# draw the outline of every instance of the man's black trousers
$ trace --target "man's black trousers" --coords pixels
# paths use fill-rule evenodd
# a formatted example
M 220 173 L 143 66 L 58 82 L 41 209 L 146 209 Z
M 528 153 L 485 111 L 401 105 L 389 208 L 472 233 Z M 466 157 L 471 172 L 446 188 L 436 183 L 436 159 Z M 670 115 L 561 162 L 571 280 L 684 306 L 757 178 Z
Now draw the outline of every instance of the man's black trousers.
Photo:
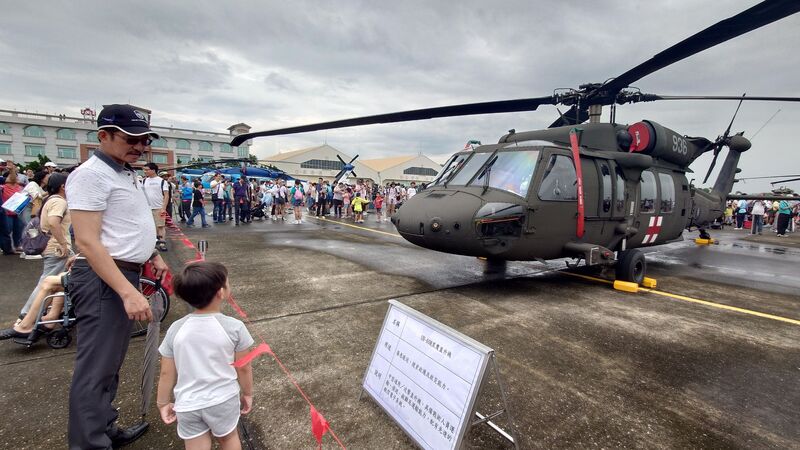
M 77 350 L 69 398 L 68 440 L 70 449 L 102 449 L 111 448 L 111 441 L 105 432 L 114 425 L 119 414 L 113 404 L 117 391 L 120 370 L 128 348 L 132 323 L 129 319 L 119 295 L 97 276 L 85 260 L 78 259 L 71 270 L 68 286 L 68 291 L 75 310 L 77 322 Z M 122 269 L 122 273 L 133 286 L 139 287 L 139 272 Z

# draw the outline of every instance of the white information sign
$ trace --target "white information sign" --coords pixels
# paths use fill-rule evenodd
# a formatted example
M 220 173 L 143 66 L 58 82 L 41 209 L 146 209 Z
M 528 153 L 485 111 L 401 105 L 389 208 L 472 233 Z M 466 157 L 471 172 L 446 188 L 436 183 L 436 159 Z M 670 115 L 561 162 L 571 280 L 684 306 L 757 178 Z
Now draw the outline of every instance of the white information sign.
M 363 388 L 403 429 L 414 440 L 424 449 L 454 449 L 459 446 L 468 427 L 471 414 L 492 349 L 394 300 L 389 300 L 390 306 L 363 382 Z

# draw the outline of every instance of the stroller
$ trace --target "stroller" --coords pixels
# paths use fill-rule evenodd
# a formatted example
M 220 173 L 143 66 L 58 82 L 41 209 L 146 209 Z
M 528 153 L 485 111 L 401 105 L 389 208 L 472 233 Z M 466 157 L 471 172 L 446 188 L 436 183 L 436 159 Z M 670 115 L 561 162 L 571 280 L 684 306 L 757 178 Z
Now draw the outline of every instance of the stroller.
M 264 210 L 268 207 L 262 202 L 260 202 L 252 208 L 251 213 L 251 217 L 254 218 L 259 218 L 257 219 L 262 220 L 268 215 L 268 211 Z
M 48 346 L 54 349 L 60 349 L 69 346 L 72 341 L 72 330 L 76 324 L 74 309 L 67 287 L 68 285 L 69 273 L 64 273 L 61 278 L 61 285 L 65 291 L 55 293 L 45 297 L 38 310 L 33 330 L 26 338 L 11 338 L 16 343 L 30 348 L 44 336 Z M 161 286 L 160 281 L 141 276 L 140 281 L 141 292 L 153 307 L 154 302 L 160 302 L 163 311 L 158 320 L 162 323 L 168 312 L 170 304 L 170 299 L 165 289 Z M 58 319 L 48 320 L 41 320 L 49 311 L 53 304 L 53 300 L 63 297 L 63 309 Z M 148 321 L 133 321 L 131 333 L 131 337 L 141 336 L 147 333 Z

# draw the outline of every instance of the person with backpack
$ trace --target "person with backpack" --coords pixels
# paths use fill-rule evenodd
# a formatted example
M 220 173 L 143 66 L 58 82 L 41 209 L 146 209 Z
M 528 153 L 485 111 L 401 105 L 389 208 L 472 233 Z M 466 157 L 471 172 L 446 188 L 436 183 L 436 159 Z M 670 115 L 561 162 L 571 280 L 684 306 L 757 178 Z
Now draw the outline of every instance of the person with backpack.
M 295 180 L 295 186 L 291 190 L 290 194 L 291 194 L 293 210 L 295 219 L 293 224 L 302 224 L 302 213 L 301 209 L 305 196 L 305 191 L 303 186 L 300 180 Z
M 181 186 L 180 190 L 181 204 L 181 222 L 187 222 L 191 214 L 191 209 L 193 197 L 193 187 L 186 176 L 181 176 Z
M 33 291 L 20 311 L 21 315 L 25 315 L 38 294 L 40 284 L 48 276 L 60 273 L 65 270 L 68 259 L 72 254 L 72 245 L 70 237 L 71 216 L 67 205 L 65 189 L 67 174 L 61 173 L 54 173 L 49 176 L 46 186 L 46 190 L 49 195 L 45 198 L 38 217 L 33 219 L 38 227 L 37 231 L 40 236 L 48 236 L 46 240 L 38 239 L 45 242 L 36 249 L 27 249 L 33 253 L 37 250 L 42 255 L 43 265 L 42 273 Z
M 162 171 L 159 175 L 167 181 L 168 189 L 168 200 L 166 206 L 166 210 L 167 216 L 171 219 L 173 216 L 174 211 L 173 206 L 174 194 L 175 180 L 175 176 L 170 176 L 168 172 Z
M 144 193 L 151 211 L 152 216 L 155 223 L 157 232 L 156 235 L 157 239 L 156 246 L 158 250 L 163 252 L 168 250 L 165 239 L 165 225 L 166 207 L 169 200 L 169 183 L 158 175 L 158 165 L 149 161 L 144 167 L 145 178 L 141 181 Z
M 216 174 L 213 181 L 211 182 L 213 209 L 213 213 L 212 215 L 214 223 L 225 223 L 224 210 L 224 193 L 225 185 L 223 176 L 220 174 Z
M 249 210 L 251 193 L 249 184 L 244 176 L 240 176 L 240 177 L 233 187 L 234 197 L 235 219 L 235 226 L 238 226 L 241 221 L 242 224 L 247 223 L 247 219 L 249 215 Z
M 747 203 L 744 199 L 738 201 L 736 216 L 736 225 L 735 230 L 742 230 L 743 228 L 744 220 L 747 213 Z

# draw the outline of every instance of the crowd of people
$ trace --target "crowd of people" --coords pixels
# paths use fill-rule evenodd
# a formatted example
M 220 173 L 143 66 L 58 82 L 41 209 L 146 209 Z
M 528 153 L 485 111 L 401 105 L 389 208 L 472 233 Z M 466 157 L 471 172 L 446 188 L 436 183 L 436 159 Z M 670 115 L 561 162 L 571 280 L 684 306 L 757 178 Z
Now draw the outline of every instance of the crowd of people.
M 235 226 L 252 223 L 253 220 L 292 221 L 293 224 L 302 224 L 304 216 L 331 217 L 363 223 L 368 212 L 374 213 L 376 222 L 388 221 L 402 203 L 415 195 L 418 190 L 415 182 L 410 182 L 408 186 L 391 182 L 383 186 L 358 179 L 353 185 L 343 182 L 333 183 L 320 178 L 316 181 L 304 182 L 297 180 L 256 180 L 243 177 L 233 180 L 220 174 L 215 175 L 206 189 L 199 179 L 191 180 L 184 176 L 177 177 L 161 172 L 165 185 L 160 181 L 152 183 L 153 193 L 147 196 L 156 200 L 151 204 L 154 212 L 160 207 L 158 184 L 164 192 L 164 212 L 171 217 L 178 217 L 178 222 L 188 227 L 195 227 L 195 219 L 199 216 L 203 227 L 211 227 L 206 218 L 206 205 L 211 208 L 212 221 L 216 224 L 229 223 Z
M 788 233 L 793 232 L 800 224 L 800 201 L 782 200 L 771 201 L 767 200 L 746 200 L 742 199 L 727 202 L 724 213 L 724 224 L 731 226 L 736 230 L 742 230 L 748 227 L 751 234 L 762 234 L 765 227 L 770 228 L 779 237 L 786 237 Z

